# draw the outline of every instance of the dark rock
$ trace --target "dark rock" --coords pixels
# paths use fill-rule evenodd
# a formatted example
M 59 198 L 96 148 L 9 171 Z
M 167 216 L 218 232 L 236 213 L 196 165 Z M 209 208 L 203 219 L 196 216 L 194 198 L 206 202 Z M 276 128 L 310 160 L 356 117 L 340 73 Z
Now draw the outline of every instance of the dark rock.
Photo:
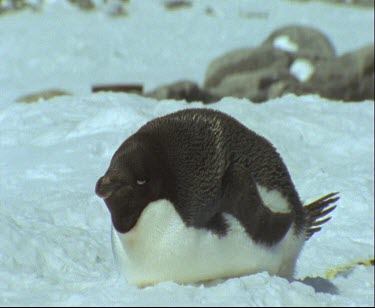
M 142 94 L 143 92 L 143 85 L 141 84 L 105 84 L 101 85 L 93 85 L 92 88 L 92 92 L 120 92 L 129 93 Z
M 245 48 L 232 51 L 216 59 L 212 62 L 209 65 L 206 72 L 204 87 L 206 89 L 217 88 L 223 80 L 231 75 L 259 70 L 268 67 L 273 67 L 277 70 L 284 70 L 288 68 L 292 60 L 290 56 L 283 51 L 276 49 L 271 46 L 262 46 L 258 48 Z
M 86 11 L 90 11 L 95 9 L 96 7 L 95 2 L 92 0 L 67 0 L 74 5 L 78 6 L 81 9 Z
M 360 84 L 358 89 L 359 97 L 364 97 L 364 99 L 374 100 L 374 81 L 375 83 L 374 77 L 374 73 L 365 76 Z
M 168 10 L 174 10 L 190 8 L 192 7 L 192 1 L 188 0 L 165 0 L 164 3 L 164 7 Z
M 270 46 L 292 53 L 294 58 L 306 58 L 311 60 L 330 59 L 335 57 L 335 50 L 329 39 L 323 33 L 316 29 L 309 27 L 297 25 L 289 25 L 276 30 L 261 44 L 265 46 Z
M 317 93 L 324 97 L 332 99 L 348 101 L 360 101 L 368 99 L 374 100 L 374 46 L 371 45 L 352 52 L 347 53 L 337 58 L 316 63 L 315 71 L 311 78 L 306 83 L 302 85 L 302 89 L 303 93 Z
M 213 95 L 208 91 L 201 89 L 196 83 L 189 81 L 179 81 L 174 83 L 167 85 L 159 87 L 152 91 L 145 94 L 145 96 L 154 98 L 160 100 L 166 99 L 185 100 L 188 102 L 199 101 L 206 103 L 210 103 L 216 101 L 221 98 Z

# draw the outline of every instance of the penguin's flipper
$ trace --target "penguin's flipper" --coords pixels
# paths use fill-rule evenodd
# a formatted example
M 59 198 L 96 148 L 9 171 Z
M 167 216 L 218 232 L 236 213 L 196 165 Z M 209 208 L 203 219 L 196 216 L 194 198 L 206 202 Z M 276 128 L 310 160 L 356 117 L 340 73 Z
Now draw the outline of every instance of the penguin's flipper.
M 304 206 L 304 210 L 306 226 L 306 241 L 315 233 L 321 230 L 321 225 L 325 223 L 331 219 L 331 217 L 327 215 L 333 211 L 337 206 L 333 204 L 341 197 L 337 196 L 338 192 L 334 192 L 327 195 L 321 198 L 316 200 L 309 204 Z
M 223 179 L 224 192 L 222 201 L 223 203 L 222 208 L 223 212 L 231 214 L 239 220 L 247 232 L 256 242 L 260 242 L 266 245 L 272 245 L 280 241 L 285 235 L 289 229 L 292 223 L 292 217 L 291 213 L 277 213 L 273 212 L 264 204 L 257 187 L 256 182 L 252 174 L 251 170 L 240 163 L 237 162 L 230 165 Z

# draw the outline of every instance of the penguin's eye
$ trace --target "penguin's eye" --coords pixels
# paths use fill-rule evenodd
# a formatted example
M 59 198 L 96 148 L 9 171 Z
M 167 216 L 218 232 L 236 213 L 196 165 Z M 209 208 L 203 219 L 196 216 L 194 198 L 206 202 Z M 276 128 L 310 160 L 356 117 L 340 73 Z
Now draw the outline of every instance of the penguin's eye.
M 146 184 L 147 181 L 144 179 L 142 180 L 138 180 L 136 181 L 137 185 L 141 186 L 145 184 Z

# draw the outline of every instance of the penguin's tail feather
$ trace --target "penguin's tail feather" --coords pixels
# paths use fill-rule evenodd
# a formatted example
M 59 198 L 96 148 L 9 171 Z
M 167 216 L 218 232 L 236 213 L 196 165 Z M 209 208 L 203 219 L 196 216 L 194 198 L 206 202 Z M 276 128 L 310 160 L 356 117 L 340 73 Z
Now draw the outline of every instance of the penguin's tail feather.
M 331 217 L 327 215 L 333 211 L 336 207 L 335 202 L 339 199 L 338 192 L 334 192 L 327 195 L 314 201 L 309 204 L 304 206 L 305 222 L 306 228 L 305 232 L 306 236 L 306 241 L 315 233 L 321 230 L 321 226 L 325 223 L 331 219 Z

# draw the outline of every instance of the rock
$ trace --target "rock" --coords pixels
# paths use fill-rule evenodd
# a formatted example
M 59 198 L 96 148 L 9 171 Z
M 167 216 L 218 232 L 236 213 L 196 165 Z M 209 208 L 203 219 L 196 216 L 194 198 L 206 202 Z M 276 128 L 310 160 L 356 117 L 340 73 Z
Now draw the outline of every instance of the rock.
M 207 16 L 215 16 L 215 12 L 213 8 L 209 6 L 207 6 L 204 11 Z
M 112 84 L 93 85 L 91 89 L 92 89 L 92 92 L 122 92 L 127 93 L 142 94 L 143 92 L 143 85 L 141 84 L 120 83 Z
M 340 57 L 336 57 L 334 48 L 328 38 L 318 30 L 303 26 L 290 25 L 274 31 L 259 48 L 245 48 L 232 51 L 214 60 L 207 69 L 204 89 L 218 97 L 232 96 L 249 99 L 254 102 L 262 102 L 290 92 L 298 95 L 315 93 L 327 98 L 346 101 L 359 101 L 369 99 L 374 99 L 374 46 L 372 45 L 344 55 Z
M 352 52 L 347 53 L 337 58 L 318 62 L 315 66 L 315 71 L 309 81 L 302 85 L 302 89 L 303 93 L 317 93 L 324 97 L 337 100 L 352 101 L 360 101 L 368 99 L 374 100 L 374 46 L 371 45 Z
M 103 11 L 112 17 L 127 17 L 129 14 L 123 2 L 116 1 L 114 2 L 110 2 L 105 5 L 107 6 L 104 6 Z
M 365 8 L 374 8 L 374 0 L 319 0 L 319 1 L 328 3 L 332 5 L 333 4 L 335 4 L 347 6 L 359 6 Z M 304 2 L 310 2 L 315 0 L 295 0 L 293 1 Z
M 303 93 L 299 81 L 292 78 L 288 78 L 290 79 L 281 80 L 272 84 L 268 89 L 267 95 L 267 99 L 271 99 L 276 98 L 288 93 L 292 93 L 298 95 L 304 94 Z
M 145 96 L 154 98 L 160 100 L 166 99 L 185 100 L 188 102 L 196 101 L 200 101 L 206 103 L 210 103 L 216 101 L 221 98 L 213 95 L 208 91 L 201 89 L 196 83 L 189 81 L 179 81 L 174 83 L 167 85 L 159 87 L 152 91 L 145 94 Z
M 46 90 L 26 95 L 21 97 L 16 100 L 18 102 L 32 103 L 37 102 L 42 99 L 44 100 L 48 100 L 54 97 L 59 96 L 68 95 L 72 95 L 72 94 L 64 90 L 56 89 L 48 89 L 50 90 Z
M 21 11 L 26 9 L 30 9 L 34 11 L 40 11 L 42 8 L 44 4 L 44 0 L 36 0 L 32 1 L 26 0 L 14 0 L 2 1 L 0 0 L 0 15 L 4 13 L 8 13 L 12 12 Z
M 205 79 L 204 88 L 214 94 L 220 96 L 246 97 L 255 102 L 261 102 L 289 92 L 298 93 L 303 92 L 300 83 L 304 83 L 311 79 L 315 69 L 315 62 L 335 58 L 335 50 L 326 36 L 318 30 L 303 26 L 291 25 L 276 30 L 257 48 L 245 48 L 232 51 L 214 60 L 207 68 Z
M 374 77 L 374 73 L 372 74 L 366 75 L 362 80 L 362 81 L 359 86 L 358 91 L 360 97 L 364 97 L 362 98 L 364 99 L 374 100 L 374 81 L 375 83 Z
M 267 67 L 253 71 L 228 75 L 217 87 L 211 89 L 211 91 L 214 95 L 222 97 L 227 96 L 232 96 L 242 98 L 247 98 L 254 102 L 261 102 L 266 101 L 269 97 L 269 89 L 275 84 L 281 85 L 280 82 L 286 83 L 284 84 L 283 89 L 289 88 L 288 83 L 297 83 L 289 73 L 287 68 L 281 69 L 276 69 L 272 67 Z M 275 89 L 272 95 L 275 95 Z
M 270 46 L 293 54 L 294 58 L 304 58 L 312 60 L 327 59 L 335 58 L 335 50 L 329 39 L 323 33 L 316 29 L 309 27 L 297 25 L 289 25 L 276 30 L 263 42 L 262 46 Z
M 94 1 L 92 0 L 67 0 L 74 5 L 78 6 L 81 10 L 90 11 L 95 9 L 96 7 L 96 5 Z
M 164 3 L 164 7 L 168 10 L 174 10 L 190 8 L 193 6 L 192 1 L 188 0 L 165 0 Z
M 290 56 L 283 51 L 276 49 L 271 46 L 262 46 L 258 48 L 245 48 L 232 51 L 216 59 L 210 63 L 207 69 L 205 78 L 204 87 L 206 89 L 217 88 L 221 81 L 231 75 L 262 69 L 266 67 L 274 67 L 276 71 L 279 69 L 284 70 L 288 68 L 292 61 Z

